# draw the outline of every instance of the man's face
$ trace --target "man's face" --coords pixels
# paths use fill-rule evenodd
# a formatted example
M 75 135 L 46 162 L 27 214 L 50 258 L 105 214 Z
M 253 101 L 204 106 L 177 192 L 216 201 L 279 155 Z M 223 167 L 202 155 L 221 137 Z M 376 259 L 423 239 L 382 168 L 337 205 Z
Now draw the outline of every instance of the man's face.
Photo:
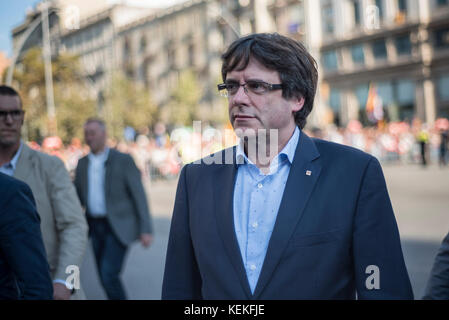
M 88 145 L 93 153 L 96 153 L 102 151 L 105 146 L 106 142 L 106 133 L 102 126 L 100 125 L 96 122 L 91 122 L 87 124 L 86 124 L 84 128 L 84 135 L 86 144 Z
M 294 129 L 295 125 L 293 112 L 299 111 L 302 107 L 304 103 L 304 98 L 298 98 L 286 99 L 282 97 L 282 90 L 273 90 L 259 95 L 251 92 L 246 93 L 243 87 L 240 87 L 236 94 L 228 97 L 229 109 L 229 115 L 231 123 L 238 134 L 239 128 L 244 135 L 251 136 L 251 132 L 247 129 L 252 129 L 257 135 L 257 130 L 261 129 L 265 129 L 268 135 L 270 129 L 277 129 L 279 138 L 282 140 L 290 138 L 290 135 Z M 281 80 L 278 72 L 274 70 L 268 69 L 255 59 L 251 58 L 246 68 L 240 71 L 236 70 L 227 73 L 226 81 L 235 81 L 241 84 L 245 83 L 249 80 L 257 80 L 272 84 L 280 84 Z
M 9 147 L 20 143 L 21 132 L 21 128 L 23 124 L 24 118 L 23 111 L 21 107 L 19 98 L 16 96 L 4 95 L 0 95 L 0 112 L 8 112 L 5 119 L 0 115 L 0 146 Z M 16 115 L 14 115 L 10 112 L 16 112 Z

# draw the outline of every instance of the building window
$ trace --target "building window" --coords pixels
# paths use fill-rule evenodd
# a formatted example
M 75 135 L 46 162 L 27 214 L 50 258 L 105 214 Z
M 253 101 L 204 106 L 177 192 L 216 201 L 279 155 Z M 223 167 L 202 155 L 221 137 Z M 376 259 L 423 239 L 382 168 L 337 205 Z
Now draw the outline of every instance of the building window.
M 339 112 L 339 111 L 341 108 L 340 91 L 334 88 L 333 87 L 330 91 L 329 100 L 329 105 L 334 112 Z
M 174 46 L 172 45 L 174 44 L 170 44 L 168 47 L 167 52 L 167 66 L 169 70 L 172 70 L 176 68 L 176 66 L 175 55 L 176 55 Z
M 333 7 L 331 2 L 325 2 L 322 7 L 323 17 L 323 21 L 322 19 L 323 25 L 323 29 L 326 34 L 333 34 L 334 30 L 334 14 Z
M 443 28 L 445 29 L 436 30 L 435 33 L 435 44 L 436 48 L 441 49 L 448 48 L 449 46 L 449 28 Z
M 381 82 L 377 84 L 377 91 L 382 100 L 383 105 L 386 106 L 392 104 L 394 101 L 394 94 L 392 82 L 388 81 L 386 82 Z
M 404 13 L 408 12 L 407 11 L 407 0 L 398 0 L 398 11 Z
M 195 66 L 195 45 L 193 41 L 189 43 L 188 48 L 188 63 L 190 67 L 191 67 Z
M 124 46 L 123 48 L 123 52 L 124 60 L 126 60 L 130 58 L 130 50 L 131 52 L 130 47 L 129 40 L 125 40 Z
M 366 105 L 368 97 L 369 89 L 369 85 L 367 84 L 364 84 L 357 86 L 355 90 L 355 94 L 358 104 L 358 117 L 360 122 L 364 125 L 369 125 L 369 122 L 366 113 Z
M 439 99 L 442 101 L 449 101 L 449 89 L 448 91 L 449 85 L 449 75 L 447 75 L 439 78 L 437 83 L 438 93 Z
M 397 0 L 397 6 L 398 10 L 397 11 L 394 19 L 395 23 L 400 24 L 406 23 L 405 22 L 407 14 L 407 1 L 405 0 Z
M 364 84 L 356 87 L 355 92 L 356 97 L 358 102 L 359 108 L 359 109 L 363 109 L 365 108 L 368 96 L 369 89 L 369 85 L 368 84 Z
M 363 46 L 362 44 L 358 44 L 351 47 L 351 51 L 352 59 L 353 63 L 359 65 L 363 65 L 364 63 L 364 55 Z
M 146 39 L 147 38 L 143 37 L 140 39 L 139 52 L 140 54 L 144 54 L 146 50 L 147 44 Z
M 374 58 L 377 60 L 383 60 L 387 58 L 387 53 L 385 41 L 383 38 L 382 40 L 378 40 L 374 42 L 373 41 L 372 47 Z
M 334 123 L 338 126 L 340 126 L 340 119 L 341 101 L 341 97 L 340 90 L 333 88 L 330 91 L 329 99 L 328 103 L 333 112 L 334 118 Z
M 326 70 L 329 71 L 334 71 L 338 69 L 338 63 L 337 54 L 335 50 L 330 51 L 324 52 L 323 53 L 323 64 Z
M 398 56 L 399 55 L 410 55 L 411 53 L 411 46 L 410 37 L 407 33 L 407 35 L 400 36 L 395 39 L 395 44 Z
M 407 105 L 415 102 L 415 86 L 413 81 L 409 80 L 399 80 L 397 83 L 397 102 L 401 105 Z
M 399 109 L 398 111 L 400 120 L 408 119 L 412 119 L 414 115 L 415 95 L 415 84 L 412 80 L 398 80 L 396 84 L 396 101 L 398 105 Z
M 375 5 L 377 6 L 379 14 L 379 19 L 382 20 L 383 18 L 384 11 L 383 4 L 383 0 L 375 0 Z
M 361 24 L 360 6 L 360 4 L 358 0 L 354 0 L 352 1 L 352 5 L 353 13 L 354 23 L 356 26 Z
M 289 15 L 287 28 L 289 33 L 291 34 L 295 34 L 301 32 L 303 32 L 304 18 L 304 14 L 302 5 L 296 5 L 289 7 Z

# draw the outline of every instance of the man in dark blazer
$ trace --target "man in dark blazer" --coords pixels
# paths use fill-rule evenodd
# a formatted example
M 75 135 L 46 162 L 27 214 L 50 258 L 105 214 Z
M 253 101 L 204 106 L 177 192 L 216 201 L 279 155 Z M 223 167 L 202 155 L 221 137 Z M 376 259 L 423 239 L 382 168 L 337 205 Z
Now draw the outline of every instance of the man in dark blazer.
M 81 202 L 85 209 L 100 279 L 109 299 L 120 300 L 128 298 L 119 277 L 128 246 L 138 238 L 144 247 L 149 247 L 152 241 L 152 228 L 147 200 L 141 179 L 141 174 L 130 155 L 122 153 L 116 150 L 107 148 L 106 143 L 106 130 L 104 122 L 99 119 L 88 119 L 84 127 L 85 139 L 91 150 L 89 155 L 80 159 L 76 169 L 75 182 L 76 189 Z
M 26 184 L 4 174 L 0 172 L 0 295 L 0 299 L 53 299 L 53 287 L 49 267 L 40 229 L 40 219 L 36 209 L 34 199 L 31 190 Z
M 449 300 L 449 232 L 443 240 L 436 257 L 434 263 L 427 285 L 425 293 L 423 297 L 424 300 Z
M 317 81 L 317 73 L 315 61 L 300 43 L 277 34 L 254 34 L 234 41 L 223 56 L 222 77 L 225 82 L 217 87 L 228 98 L 230 121 L 240 139 L 238 146 L 185 166 L 180 174 L 171 226 L 162 291 L 162 299 L 413 299 L 413 294 L 402 253 L 399 234 L 380 164 L 374 157 L 356 149 L 308 137 L 302 130 L 312 109 Z

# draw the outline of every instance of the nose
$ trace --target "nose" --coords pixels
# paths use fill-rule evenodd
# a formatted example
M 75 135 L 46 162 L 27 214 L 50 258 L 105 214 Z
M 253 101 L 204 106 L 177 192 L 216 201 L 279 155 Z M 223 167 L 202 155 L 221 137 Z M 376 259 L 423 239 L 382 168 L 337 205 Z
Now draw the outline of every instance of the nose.
M 236 93 L 232 96 L 232 100 L 234 105 L 238 104 L 241 105 L 243 104 L 244 105 L 249 103 L 249 99 L 248 92 L 246 86 L 246 84 L 242 85 L 240 85 Z
M 13 123 L 14 122 L 13 117 L 11 113 L 6 113 L 6 115 L 4 119 L 5 122 L 9 124 Z

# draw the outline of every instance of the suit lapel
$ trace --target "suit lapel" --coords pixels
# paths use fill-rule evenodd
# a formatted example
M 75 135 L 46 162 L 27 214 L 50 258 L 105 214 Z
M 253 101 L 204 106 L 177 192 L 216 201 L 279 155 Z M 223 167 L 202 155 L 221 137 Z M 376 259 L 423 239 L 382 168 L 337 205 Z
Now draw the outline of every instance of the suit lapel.
M 87 208 L 88 198 L 88 185 L 89 187 L 88 178 L 88 172 L 89 160 L 88 156 L 86 156 L 79 160 L 80 171 L 79 169 L 80 174 L 79 181 L 81 189 L 80 192 L 82 192 L 82 195 L 85 207 Z
M 267 252 L 254 294 L 254 299 L 257 299 L 269 281 L 275 269 L 279 262 L 284 250 L 288 243 L 302 216 L 305 207 L 320 174 L 321 168 L 319 161 L 312 161 L 320 156 L 312 140 L 302 131 L 301 134 L 287 181 L 275 224 L 268 246 Z M 310 175 L 305 172 L 309 171 Z
M 105 163 L 105 187 L 104 185 L 105 191 L 105 196 L 106 204 L 109 204 L 108 197 L 110 193 L 111 183 L 113 181 L 112 176 L 112 167 L 114 159 L 115 154 L 115 150 L 113 149 L 109 149 L 109 152 L 108 157 Z
M 235 180 L 237 169 L 236 164 L 226 164 L 218 166 L 213 178 L 214 200 L 216 219 L 217 220 L 219 233 L 223 241 L 224 247 L 235 270 L 248 299 L 252 296 L 243 263 L 237 239 L 235 233 L 233 214 L 233 199 Z M 225 152 L 233 152 L 233 159 L 235 159 L 235 147 L 226 150 Z M 216 183 L 218 181 L 221 183 Z
M 26 144 L 22 142 L 22 149 L 18 159 L 16 168 L 14 172 L 14 177 L 20 180 L 24 181 L 27 177 L 29 182 L 29 178 L 33 175 L 30 175 L 32 169 L 35 165 L 33 154 L 33 151 Z

